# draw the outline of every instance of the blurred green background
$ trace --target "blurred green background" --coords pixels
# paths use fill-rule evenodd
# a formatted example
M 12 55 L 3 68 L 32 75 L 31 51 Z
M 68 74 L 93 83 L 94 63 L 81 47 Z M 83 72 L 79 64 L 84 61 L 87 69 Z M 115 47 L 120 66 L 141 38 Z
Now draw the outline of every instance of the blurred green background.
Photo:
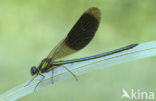
M 46 57 L 51 50 L 58 42 L 64 38 L 75 23 L 84 11 L 90 7 L 94 6 L 99 8 L 102 12 L 102 16 L 101 23 L 95 37 L 90 44 L 86 48 L 79 52 L 73 55 L 68 58 L 76 58 L 84 56 L 88 56 L 104 52 L 127 45 L 133 43 L 141 43 L 156 40 L 156 1 L 154 0 L 0 0 L 0 94 L 30 79 L 31 79 L 30 71 L 30 67 L 34 65 L 38 65 L 42 59 Z M 156 57 L 151 57 L 153 58 L 144 59 L 122 64 L 114 66 L 105 69 L 92 72 L 79 76 L 78 77 L 79 81 L 77 83 L 71 76 L 71 78 L 58 82 L 53 85 L 48 86 L 41 89 L 35 93 L 28 95 L 18 100 L 21 101 L 89 101 L 117 101 L 126 100 L 122 99 L 121 100 L 122 88 L 124 88 L 129 91 L 131 89 L 139 89 L 142 91 L 151 91 L 156 92 L 155 72 L 156 70 L 155 66 Z

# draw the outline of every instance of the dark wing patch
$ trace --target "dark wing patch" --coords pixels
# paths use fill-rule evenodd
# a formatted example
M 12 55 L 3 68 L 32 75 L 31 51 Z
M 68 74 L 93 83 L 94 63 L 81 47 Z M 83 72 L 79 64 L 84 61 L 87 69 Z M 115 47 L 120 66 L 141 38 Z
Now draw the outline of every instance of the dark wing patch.
M 73 27 L 67 36 L 65 40 L 65 43 L 71 48 L 77 50 L 79 50 L 83 48 L 91 41 L 95 34 L 95 32 L 96 32 L 99 25 L 100 17 L 101 13 L 100 15 L 100 10 L 94 7 L 89 9 L 80 17 L 80 18 L 77 22 Z

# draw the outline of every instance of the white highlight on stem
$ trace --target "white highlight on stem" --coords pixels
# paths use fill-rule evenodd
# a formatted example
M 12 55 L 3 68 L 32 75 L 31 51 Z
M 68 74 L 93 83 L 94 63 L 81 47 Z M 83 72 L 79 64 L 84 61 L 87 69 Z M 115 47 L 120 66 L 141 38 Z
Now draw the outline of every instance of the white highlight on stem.
M 110 67 L 110 66 L 127 62 L 134 60 L 145 58 L 156 55 L 156 41 L 151 41 L 153 42 L 148 42 L 140 44 L 137 46 L 131 49 L 127 50 L 117 53 L 107 56 L 85 61 L 69 64 L 63 65 L 66 67 L 71 71 L 77 76 L 81 74 L 83 74 L 87 72 L 96 70 L 97 69 L 102 69 L 106 67 Z M 34 92 L 34 89 L 37 84 L 41 79 L 43 77 L 39 76 L 30 84 L 31 85 L 25 86 L 29 81 L 25 82 L 26 83 L 21 84 L 10 90 L 1 95 L 0 96 L 0 101 L 11 101 L 16 100 L 22 97 Z M 72 76 L 63 66 L 59 66 L 61 67 L 55 69 L 53 77 L 53 79 L 55 83 L 58 81 L 69 77 Z M 44 74 L 45 78 L 39 85 L 36 90 L 38 90 L 43 87 L 51 84 L 51 71 L 49 72 Z

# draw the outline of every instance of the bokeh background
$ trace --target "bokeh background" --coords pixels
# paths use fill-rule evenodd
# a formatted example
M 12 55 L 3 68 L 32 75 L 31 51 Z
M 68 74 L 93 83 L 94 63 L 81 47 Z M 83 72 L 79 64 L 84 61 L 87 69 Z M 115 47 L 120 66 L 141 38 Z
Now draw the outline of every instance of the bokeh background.
M 64 38 L 80 16 L 84 11 L 90 7 L 97 7 L 102 11 L 102 16 L 101 23 L 95 37 L 89 45 L 84 49 L 76 54 L 69 57 L 70 58 L 79 58 L 79 57 L 92 55 L 104 52 L 127 45 L 133 43 L 141 43 L 156 40 L 156 0 L 0 0 L 0 94 L 30 79 L 31 79 L 30 71 L 30 67 L 34 65 L 38 65 L 42 59 L 46 57 L 51 50 L 58 42 Z M 78 77 L 79 81 L 77 83 L 71 76 L 71 78 L 58 82 L 53 85 L 48 86 L 41 89 L 35 93 L 28 95 L 18 100 L 21 101 L 96 101 L 117 101 L 126 100 L 121 99 L 122 87 L 128 91 L 131 89 L 156 92 L 155 72 L 156 70 L 155 66 L 156 57 L 152 57 L 144 59 L 118 65 L 113 66 L 105 69 L 92 72 L 79 76 Z

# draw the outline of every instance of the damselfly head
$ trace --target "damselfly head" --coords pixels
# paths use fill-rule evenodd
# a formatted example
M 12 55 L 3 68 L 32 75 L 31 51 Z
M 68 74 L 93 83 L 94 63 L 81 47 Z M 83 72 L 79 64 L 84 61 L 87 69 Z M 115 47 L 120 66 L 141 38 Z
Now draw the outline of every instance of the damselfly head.
M 32 76 L 39 73 L 38 68 L 37 70 L 36 66 L 32 66 L 34 67 L 31 67 L 31 71 L 30 71 Z

